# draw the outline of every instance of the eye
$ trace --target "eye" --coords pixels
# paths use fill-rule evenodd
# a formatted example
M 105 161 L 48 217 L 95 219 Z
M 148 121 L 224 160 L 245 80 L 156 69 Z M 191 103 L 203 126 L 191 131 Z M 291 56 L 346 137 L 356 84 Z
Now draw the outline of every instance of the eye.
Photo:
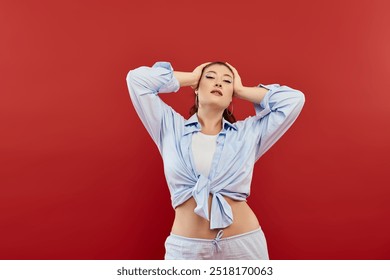
M 233 83 L 229 80 L 223 80 L 228 83 Z
M 214 79 L 214 77 L 210 76 L 206 76 L 208 75 L 204 76 L 209 79 Z

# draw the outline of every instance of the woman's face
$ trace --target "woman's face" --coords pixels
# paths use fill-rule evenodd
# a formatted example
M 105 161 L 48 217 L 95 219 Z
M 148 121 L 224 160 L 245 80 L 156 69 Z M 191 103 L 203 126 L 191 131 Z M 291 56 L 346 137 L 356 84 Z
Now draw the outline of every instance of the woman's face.
M 198 92 L 199 107 L 206 106 L 211 106 L 217 108 L 215 109 L 223 110 L 228 107 L 232 100 L 233 92 L 233 73 L 226 66 L 218 64 L 214 64 L 206 68 L 203 73 L 199 83 Z

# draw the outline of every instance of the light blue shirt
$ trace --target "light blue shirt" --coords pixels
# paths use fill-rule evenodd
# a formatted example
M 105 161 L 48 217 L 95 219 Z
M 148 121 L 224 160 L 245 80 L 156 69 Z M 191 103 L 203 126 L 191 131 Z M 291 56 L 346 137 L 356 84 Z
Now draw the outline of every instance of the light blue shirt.
M 235 200 L 244 201 L 249 196 L 254 164 L 287 130 L 297 118 L 304 104 L 305 98 L 302 92 L 280 84 L 258 85 L 269 90 L 259 104 L 254 104 L 256 115 L 234 123 L 233 124 L 223 119 L 222 129 L 218 135 L 216 148 L 208 178 L 199 174 L 195 167 L 191 146 L 192 134 L 202 130 L 196 114 L 186 119 L 161 100 L 157 93 L 178 92 L 180 84 L 173 74 L 173 68 L 169 62 L 157 62 L 151 67 L 143 66 L 130 71 L 126 78 L 131 100 L 142 122 L 156 144 L 163 159 L 165 176 L 170 191 L 173 209 L 194 196 L 197 205 L 194 212 L 198 215 L 210 221 L 210 229 L 227 228 L 233 221 L 232 209 L 223 196 L 229 197 Z M 212 193 L 211 212 L 209 218 L 208 205 L 208 198 Z

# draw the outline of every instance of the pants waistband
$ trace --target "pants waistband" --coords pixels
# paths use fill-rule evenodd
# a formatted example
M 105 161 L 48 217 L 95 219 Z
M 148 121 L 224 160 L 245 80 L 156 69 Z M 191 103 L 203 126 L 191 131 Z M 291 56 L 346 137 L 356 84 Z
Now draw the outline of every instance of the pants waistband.
M 248 232 L 228 237 L 222 238 L 223 234 L 223 230 L 219 230 L 215 238 L 213 239 L 193 238 L 181 236 L 171 233 L 170 232 L 171 237 L 183 240 L 197 242 L 204 242 L 209 243 L 211 242 L 215 247 L 215 249 L 217 253 L 222 251 L 219 242 L 227 240 L 231 240 L 237 238 L 246 236 L 257 233 L 257 232 L 261 231 L 261 228 L 258 228 L 258 229 Z
M 259 231 L 261 231 L 261 228 L 259 228 L 254 230 L 240 234 L 227 237 L 223 238 L 221 238 L 223 231 L 224 230 L 221 230 L 217 233 L 216 238 L 220 235 L 218 239 L 219 240 L 227 240 L 245 236 L 248 235 L 253 234 Z M 201 242 L 209 242 L 215 240 L 215 237 L 214 239 L 198 238 L 187 237 L 178 235 L 171 233 L 170 234 L 171 236 L 185 240 L 189 240 Z M 221 231 L 222 231 L 222 233 L 220 233 Z

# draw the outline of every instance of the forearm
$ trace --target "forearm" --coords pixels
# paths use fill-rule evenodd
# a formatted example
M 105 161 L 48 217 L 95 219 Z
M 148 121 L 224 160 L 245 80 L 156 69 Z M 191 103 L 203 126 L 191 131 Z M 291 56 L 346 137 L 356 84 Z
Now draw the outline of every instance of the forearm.
M 198 82 L 197 78 L 196 77 L 193 72 L 188 72 L 174 71 L 174 75 L 177 80 L 179 81 L 180 87 L 189 86 L 195 86 Z
M 260 103 L 265 95 L 269 90 L 265 88 L 261 87 L 247 87 L 243 86 L 242 88 L 235 93 L 238 98 L 249 101 L 253 103 L 260 104 Z

